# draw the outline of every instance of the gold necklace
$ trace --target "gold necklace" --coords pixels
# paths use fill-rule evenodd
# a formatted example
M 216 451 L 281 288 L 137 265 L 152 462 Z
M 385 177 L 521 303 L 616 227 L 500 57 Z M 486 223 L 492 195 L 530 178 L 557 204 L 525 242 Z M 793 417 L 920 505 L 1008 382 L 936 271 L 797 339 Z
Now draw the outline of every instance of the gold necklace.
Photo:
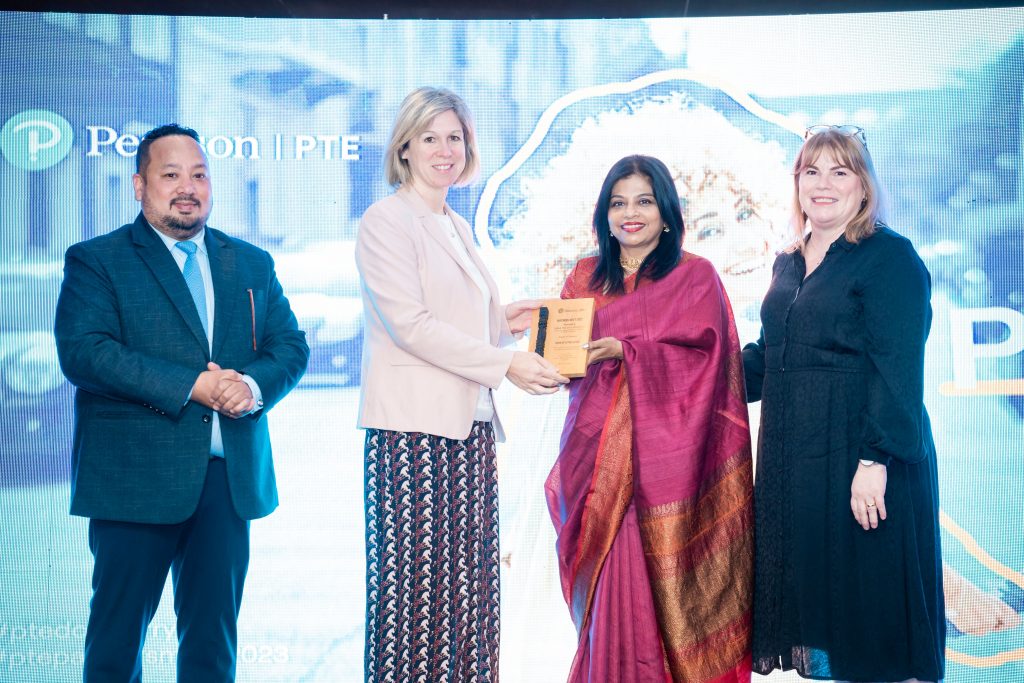
M 619 263 L 624 272 L 627 276 L 633 274 L 639 269 L 643 262 L 643 259 L 639 258 L 628 257 L 620 254 Z

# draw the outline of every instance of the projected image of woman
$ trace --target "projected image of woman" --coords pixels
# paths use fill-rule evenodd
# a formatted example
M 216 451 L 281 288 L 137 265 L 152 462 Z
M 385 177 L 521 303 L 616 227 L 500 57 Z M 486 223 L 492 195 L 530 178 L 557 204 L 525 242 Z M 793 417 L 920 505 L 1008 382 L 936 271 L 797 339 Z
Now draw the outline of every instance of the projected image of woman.
M 363 291 L 365 335 L 359 426 L 365 429 L 367 580 L 365 676 L 368 681 L 494 681 L 498 675 L 499 611 L 498 511 L 495 440 L 504 438 L 491 393 L 505 378 L 531 394 L 551 393 L 567 381 L 541 356 L 499 348 L 528 326 L 537 302 L 527 301 L 501 306 L 495 285 L 475 249 L 467 223 L 446 204 L 448 188 L 471 180 L 479 169 L 475 133 L 468 108 L 458 96 L 444 89 L 421 88 L 412 92 L 401 105 L 386 153 L 387 179 L 398 191 L 368 208 L 359 226 L 355 253 Z
M 880 189 L 862 131 L 853 127 L 812 127 L 795 161 L 793 206 L 798 244 L 778 257 L 763 305 L 761 339 L 743 349 L 749 399 L 762 401 L 755 502 L 757 528 L 753 668 L 758 673 L 791 668 L 807 678 L 858 681 L 937 681 L 943 677 L 945 633 L 939 536 L 936 460 L 928 417 L 923 404 L 924 348 L 931 320 L 929 274 L 910 242 L 880 222 Z
M 569 681 L 749 681 L 752 574 L 752 492 L 750 440 L 744 401 L 740 351 L 728 297 L 711 263 L 681 250 L 684 228 L 679 197 L 667 166 L 650 156 L 628 156 L 614 165 L 603 182 L 593 217 L 599 255 L 580 260 L 567 277 L 562 298 L 595 297 L 597 306 L 586 377 L 572 382 L 560 454 L 546 484 L 548 506 L 557 534 L 557 551 L 563 592 L 579 636 Z

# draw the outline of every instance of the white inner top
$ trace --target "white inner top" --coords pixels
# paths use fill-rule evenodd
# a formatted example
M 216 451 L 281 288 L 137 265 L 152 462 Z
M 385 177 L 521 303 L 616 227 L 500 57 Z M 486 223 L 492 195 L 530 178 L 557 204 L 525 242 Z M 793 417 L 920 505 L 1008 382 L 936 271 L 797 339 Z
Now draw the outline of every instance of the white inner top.
M 480 338 L 490 345 L 490 324 L 489 315 L 491 299 L 490 291 L 482 274 L 473 261 L 465 244 L 459 234 L 450 216 L 446 214 L 434 214 L 438 223 L 449 238 L 451 243 L 459 257 L 462 265 L 472 279 L 480 293 L 480 305 L 482 309 L 482 327 L 480 331 Z M 481 385 L 474 418 L 477 421 L 492 421 L 494 416 L 494 409 L 490 388 Z

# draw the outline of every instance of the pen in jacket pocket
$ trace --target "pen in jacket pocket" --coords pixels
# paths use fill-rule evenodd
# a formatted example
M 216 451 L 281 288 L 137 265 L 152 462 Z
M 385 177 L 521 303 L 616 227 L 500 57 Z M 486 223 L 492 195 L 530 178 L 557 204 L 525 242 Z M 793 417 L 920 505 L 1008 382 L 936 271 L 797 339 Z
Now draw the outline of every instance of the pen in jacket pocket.
M 255 308 L 253 291 L 251 288 L 247 288 L 247 292 L 249 297 L 251 317 L 252 337 L 252 347 L 254 351 L 257 351 L 256 322 Z

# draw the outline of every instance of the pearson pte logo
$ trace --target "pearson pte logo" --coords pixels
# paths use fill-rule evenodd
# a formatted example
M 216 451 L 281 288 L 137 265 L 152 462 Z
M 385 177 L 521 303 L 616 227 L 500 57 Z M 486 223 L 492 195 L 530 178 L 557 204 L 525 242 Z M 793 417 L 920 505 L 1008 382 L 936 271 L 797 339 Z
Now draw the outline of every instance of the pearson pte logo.
M 71 125 L 62 117 L 50 111 L 36 109 L 24 111 L 10 118 L 0 130 L 0 150 L 7 161 L 18 168 L 29 171 L 35 171 L 48 168 L 58 163 L 66 157 L 71 149 L 74 137 Z

